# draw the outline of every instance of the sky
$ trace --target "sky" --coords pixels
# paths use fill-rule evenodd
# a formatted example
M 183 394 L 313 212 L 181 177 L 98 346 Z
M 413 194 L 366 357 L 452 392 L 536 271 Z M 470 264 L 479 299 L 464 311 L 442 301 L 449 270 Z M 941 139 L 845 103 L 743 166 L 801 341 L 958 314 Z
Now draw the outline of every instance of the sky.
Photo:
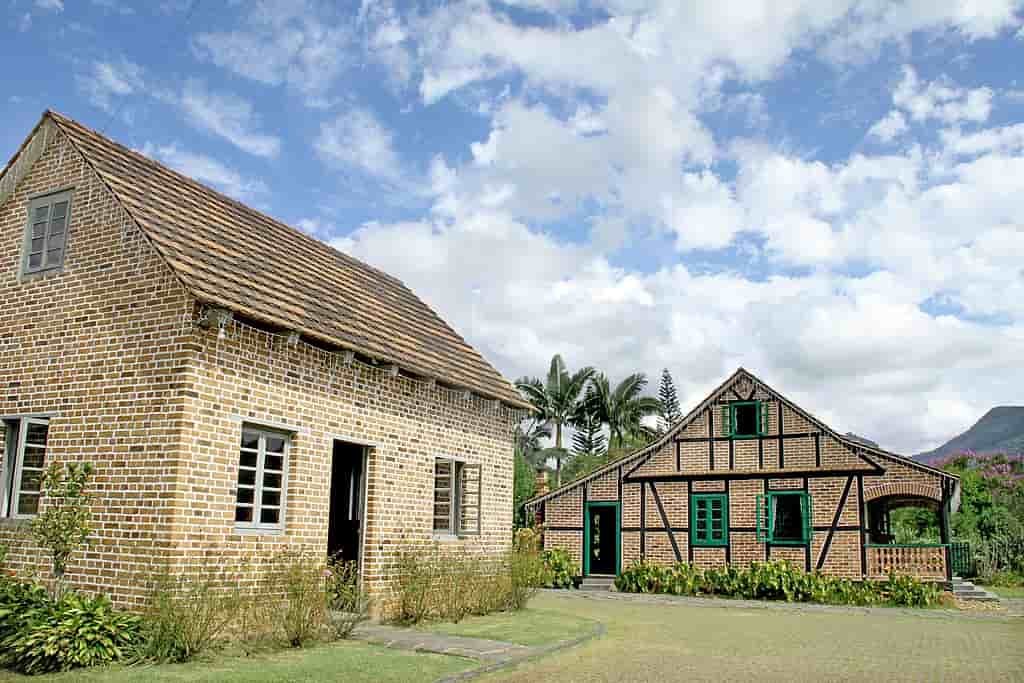
M 1024 404 L 1024 0 L 757 0 L 705 3 L 562 0 L 474 0 L 463 3 L 169 0 L 0 0 L 5 71 L 0 156 L 10 158 L 46 108 L 54 108 L 192 177 L 399 277 L 508 377 L 543 374 L 553 353 L 562 353 L 571 368 L 593 365 L 617 379 L 637 370 L 648 373 L 654 391 L 662 368 L 672 371 L 685 410 L 741 365 L 835 428 L 867 436 L 898 452 L 912 453 L 942 444 L 997 404 Z

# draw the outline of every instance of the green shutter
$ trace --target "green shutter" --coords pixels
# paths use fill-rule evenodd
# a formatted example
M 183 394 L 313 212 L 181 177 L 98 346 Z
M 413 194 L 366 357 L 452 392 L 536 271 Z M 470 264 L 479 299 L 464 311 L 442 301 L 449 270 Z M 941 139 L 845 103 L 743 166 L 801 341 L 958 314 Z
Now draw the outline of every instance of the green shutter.
M 756 497 L 756 537 L 758 542 L 767 542 L 769 539 L 768 510 L 768 503 L 767 496 L 759 493 Z
M 767 402 L 758 401 L 759 411 L 758 435 L 766 435 L 768 432 L 768 406 Z
M 726 436 L 734 436 L 734 430 L 732 416 L 732 407 L 728 404 L 722 405 L 722 422 L 723 434 Z
M 724 546 L 728 544 L 728 494 L 693 494 L 690 500 L 690 535 L 691 545 L 698 546 Z
M 808 542 L 811 540 L 813 533 L 813 514 L 811 501 L 811 497 L 806 493 L 802 496 L 804 521 L 803 538 L 804 542 Z

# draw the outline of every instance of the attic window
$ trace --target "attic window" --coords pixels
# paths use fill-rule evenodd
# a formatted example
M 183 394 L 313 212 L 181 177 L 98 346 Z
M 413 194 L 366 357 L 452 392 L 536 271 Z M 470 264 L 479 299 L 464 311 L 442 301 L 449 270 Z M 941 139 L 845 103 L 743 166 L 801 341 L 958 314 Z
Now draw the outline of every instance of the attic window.
M 723 407 L 723 420 L 728 436 L 738 438 L 757 437 L 766 433 L 767 421 L 767 405 L 760 401 L 735 401 Z
M 71 211 L 71 191 L 68 190 L 34 198 L 28 204 L 28 221 L 25 233 L 22 266 L 23 275 L 57 269 L 63 266 Z

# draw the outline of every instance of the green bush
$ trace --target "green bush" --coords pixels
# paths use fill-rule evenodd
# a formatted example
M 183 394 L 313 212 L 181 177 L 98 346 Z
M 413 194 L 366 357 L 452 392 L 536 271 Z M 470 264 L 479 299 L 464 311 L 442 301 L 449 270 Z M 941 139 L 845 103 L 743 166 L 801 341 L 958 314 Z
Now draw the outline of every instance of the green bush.
M 120 660 L 140 639 L 140 618 L 114 609 L 106 596 L 86 597 L 68 590 L 59 600 L 37 604 L 19 619 L 17 630 L 6 635 L 0 643 L 0 663 L 16 671 L 31 675 L 110 663 Z
M 0 577 L 0 642 L 10 635 L 19 631 L 38 610 L 48 609 L 52 603 L 46 588 L 36 583 L 19 581 L 8 577 Z
M 366 594 L 360 585 L 357 562 L 333 559 L 328 562 L 325 572 L 325 578 L 329 626 L 334 637 L 341 639 L 347 638 L 358 624 L 368 618 L 369 602 Z
M 648 561 L 639 561 L 630 566 L 616 578 L 615 585 L 620 592 L 659 593 L 690 596 L 711 595 L 737 598 L 866 606 L 884 604 L 895 606 L 925 607 L 937 604 L 941 592 L 938 587 L 911 577 L 894 575 L 884 582 L 857 582 L 816 572 L 804 572 L 785 561 L 753 562 L 746 568 L 730 565 L 719 568 L 702 569 L 685 563 L 664 566 Z
M 274 556 L 271 569 L 264 577 L 263 594 L 270 600 L 277 594 L 279 600 L 276 618 L 280 634 L 291 647 L 301 647 L 318 638 L 327 626 L 327 594 L 325 588 L 326 562 L 315 552 L 302 549 L 285 548 Z
M 558 548 L 543 551 L 542 556 L 545 568 L 545 585 L 552 588 L 571 588 L 574 584 L 574 577 L 578 574 L 575 564 L 566 550 Z
M 391 617 L 398 624 L 413 624 L 430 619 L 457 622 L 469 614 L 482 615 L 497 611 L 522 608 L 541 586 L 545 576 L 544 565 L 537 544 L 537 533 L 529 529 L 520 529 L 507 554 L 498 559 L 465 547 L 443 548 L 437 544 L 408 547 L 399 552 L 396 560 L 395 583 L 396 598 Z
M 228 629 L 239 616 L 244 600 L 239 588 L 238 567 L 215 552 L 203 553 L 201 564 L 174 573 L 164 564 L 152 575 L 144 579 L 148 587 L 148 593 L 142 630 L 143 636 L 134 653 L 134 660 L 160 663 L 189 661 L 201 653 L 217 646 L 224 638 Z

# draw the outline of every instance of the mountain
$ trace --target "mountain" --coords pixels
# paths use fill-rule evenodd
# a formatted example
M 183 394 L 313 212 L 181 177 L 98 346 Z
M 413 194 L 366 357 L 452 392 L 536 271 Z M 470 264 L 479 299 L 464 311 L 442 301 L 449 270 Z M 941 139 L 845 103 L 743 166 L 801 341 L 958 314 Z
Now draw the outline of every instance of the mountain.
M 1001 453 L 1014 454 L 1024 452 L 1024 406 L 999 406 L 991 409 L 975 424 L 969 429 L 936 449 L 914 456 L 915 460 L 926 463 L 933 463 L 949 455 L 969 450 L 979 453 Z

